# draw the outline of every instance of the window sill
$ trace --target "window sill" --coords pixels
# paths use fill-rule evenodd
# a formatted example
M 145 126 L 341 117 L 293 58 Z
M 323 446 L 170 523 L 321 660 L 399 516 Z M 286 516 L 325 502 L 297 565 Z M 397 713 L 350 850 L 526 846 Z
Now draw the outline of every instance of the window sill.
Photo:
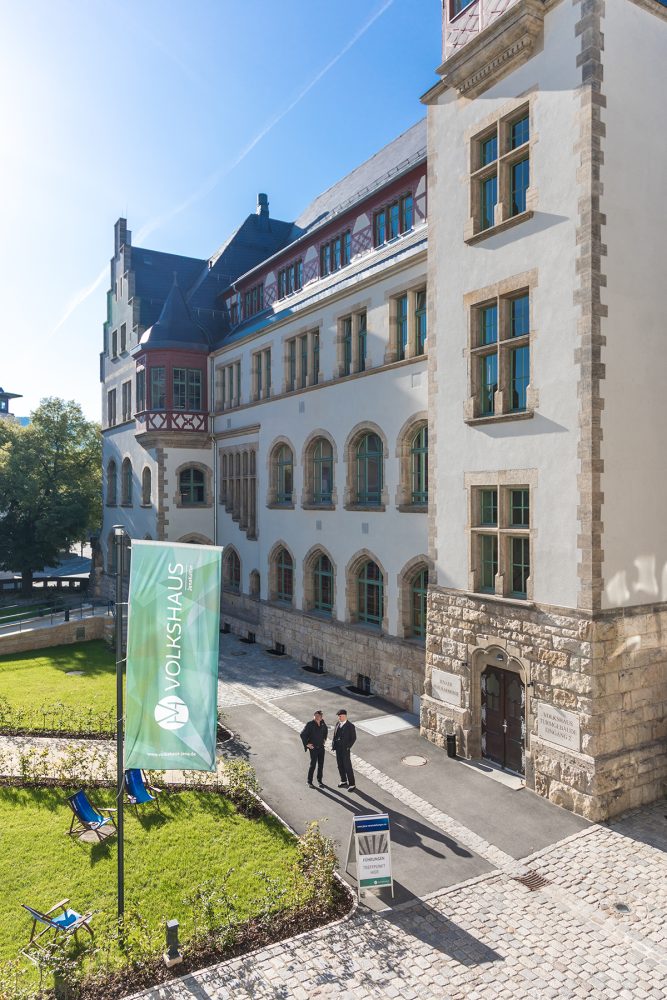
M 354 504 L 346 504 L 343 508 L 347 511 L 372 512 L 384 512 L 386 508 L 385 504 L 377 504 L 369 505 L 353 503 Z
M 428 513 L 428 504 L 400 504 L 397 508 L 399 512 L 404 513 Z
M 331 503 L 317 503 L 309 501 L 301 504 L 302 509 L 306 510 L 327 511 L 331 511 L 335 510 L 335 504 Z
M 534 601 L 529 598 L 518 598 L 479 591 L 475 591 L 467 592 L 463 591 L 460 593 L 466 593 L 473 597 L 484 600 L 490 600 L 516 607 L 531 608 L 535 607 Z
M 271 502 L 266 505 L 268 509 L 277 510 L 294 510 L 295 506 L 294 502 Z
M 503 422 L 530 419 L 534 417 L 534 410 L 527 410 L 525 411 L 509 412 L 465 419 L 464 422 L 469 426 L 475 426 Z
M 134 506 L 133 505 L 132 501 L 122 501 L 120 505 L 122 507 L 128 508 L 132 508 Z
M 500 234 L 534 217 L 534 210 L 528 210 L 506 219 L 502 222 L 476 233 L 469 237 L 464 239 L 464 243 L 470 246 L 477 244 L 491 237 Z

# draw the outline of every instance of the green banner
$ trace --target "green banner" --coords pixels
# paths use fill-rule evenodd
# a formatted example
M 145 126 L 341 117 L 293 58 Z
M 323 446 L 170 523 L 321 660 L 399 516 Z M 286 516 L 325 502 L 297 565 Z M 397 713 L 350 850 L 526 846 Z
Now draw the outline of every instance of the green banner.
M 216 770 L 217 690 L 219 639 L 219 614 L 222 548 L 191 544 L 133 540 L 129 589 L 126 684 L 126 723 L 125 768 Z

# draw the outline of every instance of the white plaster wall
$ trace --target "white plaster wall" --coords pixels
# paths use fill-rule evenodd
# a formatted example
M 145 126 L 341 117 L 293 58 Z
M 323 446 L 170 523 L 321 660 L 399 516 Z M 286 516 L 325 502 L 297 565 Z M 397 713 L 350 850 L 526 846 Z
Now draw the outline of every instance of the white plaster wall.
M 116 523 L 124 526 L 132 538 L 144 538 L 147 534 L 156 539 L 157 463 L 153 452 L 148 451 L 135 441 L 135 425 L 133 421 L 108 430 L 103 434 L 103 455 L 102 459 L 103 479 L 103 520 L 100 538 L 103 545 L 106 566 L 106 544 L 110 530 Z M 133 473 L 132 506 L 121 505 L 121 475 L 122 463 L 125 458 L 131 458 Z M 117 467 L 117 506 L 106 506 L 107 486 L 106 478 L 108 462 L 115 459 Z M 142 473 L 145 466 L 151 468 L 152 480 L 152 507 L 141 507 L 141 489 Z
M 434 402 L 437 427 L 437 583 L 443 586 L 468 590 L 467 496 L 464 487 L 464 472 L 521 469 L 537 469 L 538 485 L 533 494 L 531 518 L 535 532 L 532 573 L 535 601 L 576 608 L 578 584 L 577 573 L 577 440 L 578 436 L 577 375 L 573 360 L 577 337 L 577 313 L 574 305 L 577 208 L 576 154 L 579 69 L 575 61 L 581 45 L 574 32 L 579 9 L 562 2 L 545 16 L 544 49 L 475 100 L 458 99 L 450 89 L 429 109 L 430 215 L 430 278 L 433 310 L 428 321 L 436 329 L 437 391 Z M 466 348 L 468 319 L 463 304 L 464 294 L 537 267 L 539 284 L 533 293 L 534 330 L 531 351 L 531 384 L 540 394 L 535 418 L 469 427 L 463 422 L 463 405 L 468 393 Z M 468 143 L 465 136 L 490 114 L 531 91 L 534 144 L 531 157 L 531 186 L 539 192 L 535 218 L 470 247 L 463 243 L 464 227 L 469 214 Z
M 398 574 L 409 560 L 428 551 L 426 514 L 402 513 L 396 509 L 400 470 L 396 453 L 398 435 L 408 418 L 427 409 L 426 358 L 353 379 L 335 380 L 337 319 L 355 310 L 368 309 L 368 368 L 382 366 L 389 335 L 389 298 L 426 281 L 424 260 L 378 279 L 370 286 L 353 288 L 342 298 L 322 302 L 307 315 L 300 315 L 269 334 L 253 338 L 244 345 L 218 355 L 216 364 L 226 364 L 230 358 L 242 357 L 242 397 L 247 400 L 250 392 L 251 352 L 272 345 L 272 386 L 276 395 L 282 390 L 284 342 L 295 335 L 319 328 L 321 383 L 318 387 L 228 411 L 215 419 L 218 432 L 260 423 L 260 432 L 219 440 L 220 449 L 257 442 L 257 508 L 258 540 L 252 542 L 223 509 L 219 508 L 218 543 L 235 545 L 241 559 L 242 591 L 248 593 L 250 571 L 260 571 L 262 599 L 268 597 L 269 555 L 276 541 L 283 540 L 295 558 L 295 608 L 303 607 L 303 559 L 312 546 L 320 544 L 330 553 L 336 569 L 336 618 L 346 620 L 345 568 L 358 551 L 368 549 L 385 569 L 385 596 L 390 633 L 396 634 L 398 626 Z M 350 431 L 363 420 L 378 424 L 386 437 L 385 479 L 388 499 L 385 511 L 347 511 L 343 508 L 346 477 L 345 444 Z M 305 476 L 301 461 L 305 440 L 317 428 L 327 431 L 336 443 L 335 485 L 337 503 L 336 510 L 303 510 L 300 505 Z M 294 484 L 295 510 L 268 509 L 266 505 L 269 486 L 269 456 L 275 439 L 285 436 L 293 445 L 295 456 Z
M 667 229 L 667 202 L 665 195 L 667 140 L 665 97 L 667 90 L 667 21 L 628 1 L 607 4 L 603 25 L 605 39 L 603 88 L 606 98 L 603 178 L 604 192 L 601 208 L 608 220 L 602 237 L 609 251 L 601 266 L 607 275 L 607 290 L 602 292 L 609 311 L 601 329 L 607 340 L 602 355 L 607 375 L 600 388 L 605 401 L 602 416 L 603 494 L 604 605 L 610 607 L 667 600 L 667 451 L 665 447 L 665 387 L 667 383 L 667 314 L 665 308 L 665 233 Z
M 213 451 L 210 447 L 204 449 L 196 448 L 177 447 L 167 444 L 165 448 L 166 455 L 165 466 L 165 484 L 167 495 L 166 505 L 168 508 L 166 533 L 169 540 L 176 541 L 187 535 L 198 534 L 212 540 L 214 535 L 213 526 L 214 516 L 212 507 L 177 507 L 176 500 L 179 490 L 177 470 L 187 465 L 201 465 L 212 471 Z

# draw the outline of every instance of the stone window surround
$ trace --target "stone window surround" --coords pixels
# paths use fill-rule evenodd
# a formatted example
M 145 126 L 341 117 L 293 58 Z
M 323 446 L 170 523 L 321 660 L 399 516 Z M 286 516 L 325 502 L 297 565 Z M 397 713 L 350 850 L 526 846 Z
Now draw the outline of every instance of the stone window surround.
M 346 300 L 345 308 L 333 315 L 333 323 L 335 330 L 336 363 L 335 374 L 336 379 L 349 378 L 355 375 L 365 374 L 373 367 L 369 349 L 371 345 L 370 340 L 369 319 L 373 306 L 373 301 L 370 296 L 350 302 Z M 352 317 L 352 361 L 350 375 L 344 375 L 343 319 Z M 359 373 L 358 362 L 358 315 L 366 313 L 366 354 L 364 371 Z
M 322 334 L 323 322 L 321 318 L 319 322 L 314 321 L 301 328 L 297 332 L 292 331 L 290 335 L 281 339 L 281 345 L 283 360 L 283 377 L 282 394 L 290 394 L 304 388 L 319 385 L 323 381 L 321 368 L 322 364 Z M 305 387 L 300 385 L 302 373 L 301 366 L 300 339 L 305 336 L 308 338 L 307 345 L 307 374 Z M 296 343 L 296 365 L 294 386 L 290 388 L 290 380 L 289 345 L 292 341 Z M 319 336 L 319 355 L 318 372 L 314 373 L 314 355 L 315 335 Z
M 236 357 L 225 361 L 225 365 L 215 365 L 214 381 L 215 385 L 215 413 L 221 413 L 241 405 L 240 377 L 242 357 Z M 228 372 L 229 368 L 233 369 L 234 394 L 231 400 L 227 396 L 228 378 Z
M 266 506 L 271 509 L 286 510 L 295 510 L 295 499 L 297 491 L 296 478 L 297 465 L 295 460 L 296 450 L 292 441 L 284 436 L 279 436 L 273 440 L 267 451 L 266 469 L 269 486 L 266 502 Z M 277 501 L 279 483 L 278 478 L 277 452 L 284 445 L 290 449 L 292 457 L 292 502 L 281 502 Z
M 469 217 L 464 227 L 463 239 L 466 244 L 473 245 L 532 218 L 538 206 L 538 193 L 533 183 L 534 146 L 540 140 L 534 128 L 534 88 L 508 102 L 478 122 L 466 132 L 465 139 L 468 149 Z M 494 127 L 498 138 L 498 155 L 494 162 L 497 179 L 497 198 L 494 214 L 494 225 L 481 230 L 479 184 L 486 173 L 493 174 L 493 165 L 480 166 L 477 159 L 481 142 L 494 132 Z M 510 215 L 510 168 L 513 163 L 524 158 L 527 150 L 531 167 L 531 181 L 526 193 L 526 210 L 514 216 Z M 509 149 L 508 136 L 510 124 L 525 110 L 529 113 L 529 141 L 515 150 Z
M 219 470 L 219 502 L 239 525 L 249 539 L 255 539 L 257 535 L 257 488 L 256 463 L 257 445 L 253 442 L 222 449 L 218 450 Z
M 209 537 L 200 533 L 194 532 L 189 532 L 176 540 L 178 543 L 204 545 L 212 545 L 214 544 L 213 540 Z
M 468 361 L 468 396 L 464 403 L 464 422 L 471 425 L 532 418 L 539 405 L 539 393 L 534 380 L 534 345 L 538 337 L 538 331 L 535 319 L 535 300 L 534 291 L 538 286 L 538 269 L 532 270 L 514 275 L 488 286 L 466 293 L 462 299 L 467 317 L 467 345 L 464 351 Z M 478 376 L 476 369 L 477 355 L 473 354 L 473 347 L 478 330 L 478 309 L 484 305 L 514 298 L 523 290 L 529 293 L 529 316 L 530 380 L 527 390 L 526 411 L 506 412 L 506 397 L 509 393 L 509 387 L 501 384 L 502 369 L 498 370 L 499 388 L 495 395 L 496 399 L 495 413 L 491 415 L 476 416 L 479 398 L 477 386 Z M 504 321 L 499 308 L 499 343 L 501 325 Z
M 330 433 L 319 427 L 311 432 L 304 443 L 301 456 L 301 464 L 303 472 L 303 480 L 301 494 L 301 509 L 332 510 L 336 508 L 338 501 L 336 479 L 336 468 L 338 460 L 338 455 L 336 443 Z M 322 439 L 329 443 L 332 449 L 333 485 L 331 503 L 327 504 L 314 503 L 314 489 L 313 451 L 317 441 Z
M 423 427 L 428 428 L 428 412 L 424 410 L 414 414 L 405 422 L 398 435 L 395 454 L 398 459 L 399 475 L 399 482 L 396 492 L 396 505 L 399 512 L 414 513 L 427 513 L 429 504 L 413 504 L 412 499 L 412 483 L 411 452 L 412 442 L 416 434 Z
M 470 593 L 490 599 L 503 599 L 515 602 L 519 606 L 529 605 L 533 602 L 534 544 L 537 534 L 534 513 L 538 474 L 536 469 L 515 469 L 468 473 L 464 473 L 464 484 L 467 495 L 467 519 L 466 530 L 468 538 L 468 589 Z M 527 582 L 527 598 L 513 597 L 509 591 L 509 561 L 501 550 L 503 536 L 528 535 L 530 551 L 530 575 Z M 478 557 L 476 542 L 478 534 L 496 534 L 499 540 L 498 563 L 495 594 L 481 592 L 477 587 Z M 528 529 L 512 529 L 503 518 L 503 509 L 509 489 L 529 488 L 530 496 L 530 523 Z M 475 510 L 475 504 L 480 490 L 489 488 L 498 490 L 498 512 L 497 527 L 485 529 L 479 525 Z
M 271 548 L 268 559 L 268 600 L 275 603 L 284 608 L 295 608 L 296 586 L 296 562 L 293 551 L 284 540 L 278 539 Z M 286 601 L 279 599 L 277 595 L 278 589 L 278 572 L 277 559 L 278 555 L 283 549 L 287 552 L 292 561 L 292 597 L 291 601 Z
M 233 594 L 243 594 L 242 576 L 243 568 L 241 559 L 236 547 L 232 544 L 227 544 L 224 549 L 222 560 L 222 586 L 223 590 Z M 240 571 L 239 576 L 240 581 L 238 590 L 230 586 L 230 563 L 233 554 L 238 558 Z
M 271 396 L 271 386 L 267 392 L 267 369 L 271 373 L 272 358 L 271 345 L 262 347 L 262 348 L 251 353 L 252 401 L 256 402 L 269 399 Z M 257 377 L 258 369 L 261 365 L 262 387 L 261 395 L 258 389 L 258 381 Z M 269 365 L 267 366 L 267 355 L 268 353 Z
M 120 506 L 129 507 L 133 507 L 133 470 L 131 458 L 126 455 L 121 464 L 121 493 Z
M 413 634 L 412 629 L 412 586 L 416 577 L 424 570 L 428 571 L 430 583 L 433 570 L 433 562 L 427 555 L 421 554 L 410 559 L 397 575 L 398 611 L 398 636 L 424 646 L 426 636 L 420 637 Z
M 303 560 L 303 591 L 302 608 L 306 612 L 332 620 L 337 619 L 336 600 L 336 588 L 337 570 L 335 561 L 327 548 L 320 544 L 316 544 L 309 549 Z M 314 573 L 315 565 L 320 556 L 326 556 L 331 563 L 333 576 L 332 585 L 332 594 L 333 600 L 330 615 L 315 607 L 315 596 Z
M 398 288 L 386 292 L 385 299 L 389 312 L 389 336 L 385 350 L 384 364 L 392 364 L 398 361 L 410 360 L 414 358 L 425 358 L 428 353 L 427 349 L 421 354 L 416 354 L 416 299 L 417 293 L 423 291 L 427 292 L 427 286 L 424 276 Z M 407 293 L 408 299 L 407 326 L 407 342 L 405 358 L 399 359 L 398 331 L 397 320 L 398 313 L 397 306 L 398 300 Z
M 388 634 L 388 605 L 387 584 L 388 578 L 384 566 L 374 553 L 367 549 L 363 549 L 356 552 L 348 562 L 345 570 L 346 590 L 346 603 L 345 622 L 361 629 L 367 630 L 372 634 Z M 379 568 L 382 576 L 383 586 L 383 615 L 381 625 L 377 628 L 364 622 L 358 621 L 358 576 L 364 564 L 372 560 Z
M 344 446 L 344 452 L 346 467 L 346 482 L 344 496 L 344 509 L 374 512 L 384 512 L 388 504 L 388 495 L 386 469 L 388 454 L 388 445 L 385 433 L 378 425 L 370 421 L 363 421 L 355 425 L 349 433 Z M 368 505 L 357 503 L 357 447 L 363 434 L 375 433 L 381 440 L 383 449 L 381 502 L 376 505 Z
M 172 498 L 173 503 L 176 508 L 191 510 L 211 508 L 213 504 L 212 475 L 212 471 L 209 467 L 202 463 L 189 461 L 179 465 L 175 471 L 175 492 Z M 180 483 L 180 474 L 188 469 L 192 469 L 202 472 L 204 476 L 204 502 L 200 504 L 183 503 L 181 498 Z

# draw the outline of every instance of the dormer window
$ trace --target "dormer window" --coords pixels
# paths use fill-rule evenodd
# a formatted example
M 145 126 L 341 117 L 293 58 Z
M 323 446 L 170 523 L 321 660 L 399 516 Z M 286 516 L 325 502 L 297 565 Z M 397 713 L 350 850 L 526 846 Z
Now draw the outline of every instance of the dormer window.
M 375 213 L 373 219 L 373 234 L 374 246 L 377 248 L 412 229 L 414 222 L 414 205 L 412 193 L 408 192 L 400 198 L 396 199 Z
M 264 309 L 264 285 L 261 283 L 244 292 L 243 300 L 244 314 L 244 318 L 248 319 Z
M 351 232 L 348 230 L 338 235 L 333 239 L 320 245 L 320 276 L 323 277 L 349 264 L 351 259 Z
M 278 298 L 283 298 L 290 294 L 301 289 L 303 284 L 303 261 L 300 259 L 283 268 L 278 273 Z

